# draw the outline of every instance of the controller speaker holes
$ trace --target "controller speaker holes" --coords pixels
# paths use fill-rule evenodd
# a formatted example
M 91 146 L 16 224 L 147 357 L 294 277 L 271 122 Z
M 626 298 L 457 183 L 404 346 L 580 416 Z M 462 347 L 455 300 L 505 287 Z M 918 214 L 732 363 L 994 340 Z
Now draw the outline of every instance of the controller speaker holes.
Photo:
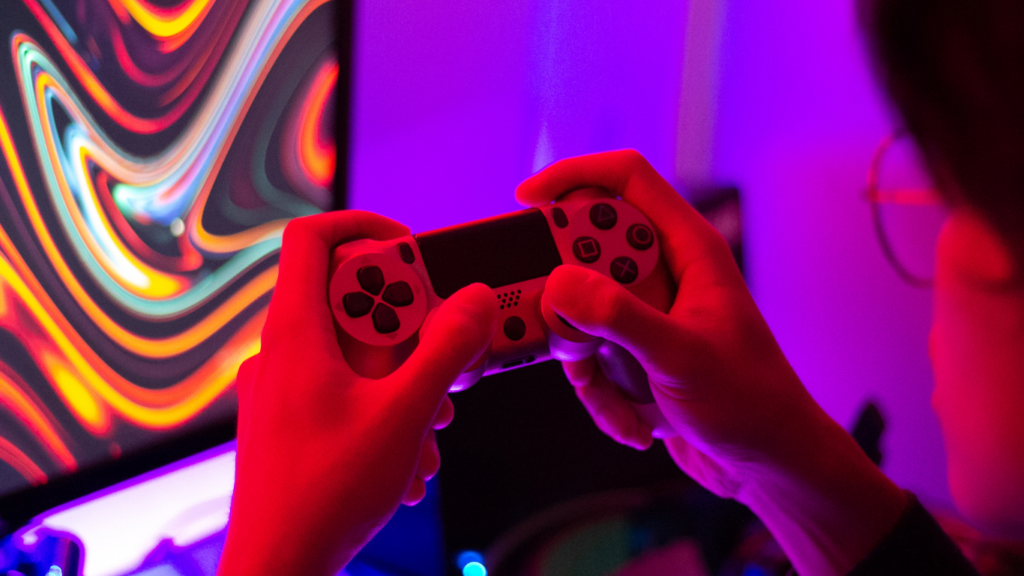
M 499 309 L 505 309 L 506 307 L 510 308 L 518 305 L 521 295 L 522 290 L 518 290 L 496 295 L 497 299 L 501 302 Z

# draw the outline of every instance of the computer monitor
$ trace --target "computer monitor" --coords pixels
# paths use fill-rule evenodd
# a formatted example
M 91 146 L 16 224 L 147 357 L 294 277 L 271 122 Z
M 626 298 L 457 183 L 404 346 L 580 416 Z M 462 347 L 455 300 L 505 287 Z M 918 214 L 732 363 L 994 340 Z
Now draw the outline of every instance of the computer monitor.
M 43 510 L 232 439 L 237 409 L 233 382 L 239 363 L 259 350 L 259 336 L 276 276 L 281 234 L 288 219 L 343 206 L 347 145 L 353 3 L 343 0 L 221 0 L 149 3 L 124 0 L 3 0 L 0 33 L 8 57 L 0 58 L 0 519 L 7 534 Z

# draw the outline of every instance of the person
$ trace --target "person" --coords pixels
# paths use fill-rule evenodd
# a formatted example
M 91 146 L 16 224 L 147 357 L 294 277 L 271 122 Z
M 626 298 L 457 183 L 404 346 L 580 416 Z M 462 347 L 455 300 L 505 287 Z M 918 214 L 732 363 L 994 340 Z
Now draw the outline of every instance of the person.
M 521 183 L 515 194 L 526 205 L 542 205 L 576 189 L 598 187 L 640 208 L 657 228 L 663 259 L 679 290 L 668 313 L 653 309 L 604 276 L 573 266 L 561 266 L 550 275 L 543 299 L 573 325 L 628 348 L 647 370 L 657 404 L 679 434 L 665 443 L 680 468 L 719 496 L 735 498 L 750 507 L 778 540 L 799 574 L 974 574 L 973 569 L 914 498 L 891 482 L 808 394 L 784 356 L 749 293 L 722 237 L 635 151 L 618 151 L 561 160 Z M 858 6 L 880 74 L 951 210 L 938 241 L 934 324 L 930 344 L 936 380 L 933 401 L 946 441 L 952 495 L 963 514 L 978 526 L 1000 536 L 1024 538 L 1024 347 L 1024 161 L 1024 8 L 1010 0 L 863 0 Z M 471 285 L 447 300 L 422 330 L 416 352 L 396 372 L 381 380 L 360 379 L 343 363 L 326 299 L 328 257 L 334 244 L 361 237 L 384 239 L 408 233 L 401 225 L 369 214 L 352 212 L 297 219 L 286 229 L 278 286 L 271 302 L 261 352 L 239 370 L 240 421 L 236 487 L 219 574 L 335 574 L 398 508 L 423 496 L 423 484 L 440 466 L 433 431 L 452 420 L 447 385 L 484 350 L 496 327 L 490 289 Z M 641 449 L 652 444 L 651 431 L 591 359 L 564 364 L 566 374 L 599 428 L 616 440 Z

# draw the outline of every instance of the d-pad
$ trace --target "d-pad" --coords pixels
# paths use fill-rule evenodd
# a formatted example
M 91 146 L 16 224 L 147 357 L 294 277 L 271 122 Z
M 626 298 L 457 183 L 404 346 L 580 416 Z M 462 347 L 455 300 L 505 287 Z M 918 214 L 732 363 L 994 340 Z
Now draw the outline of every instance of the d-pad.
M 343 296 L 342 305 L 347 315 L 352 318 L 359 318 L 373 311 L 371 316 L 375 330 L 381 334 L 389 334 L 398 330 L 401 325 L 398 315 L 392 307 L 405 307 L 413 304 L 414 296 L 411 286 L 406 281 L 397 281 L 390 284 L 386 284 L 383 272 L 378 266 L 371 265 L 360 268 L 357 272 L 356 276 L 360 286 L 365 292 L 351 292 Z M 376 296 L 382 294 L 380 298 L 383 302 L 378 302 Z

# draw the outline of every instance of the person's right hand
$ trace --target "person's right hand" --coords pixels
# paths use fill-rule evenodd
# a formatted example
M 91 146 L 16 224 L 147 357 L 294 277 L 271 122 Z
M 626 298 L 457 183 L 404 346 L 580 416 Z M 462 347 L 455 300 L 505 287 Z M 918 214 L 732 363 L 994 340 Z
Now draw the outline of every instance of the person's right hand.
M 657 231 L 663 259 L 679 291 L 667 315 L 647 305 L 608 277 L 580 267 L 564 266 L 551 273 L 544 295 L 553 309 L 582 331 L 614 341 L 629 350 L 647 370 L 658 405 L 680 435 L 666 442 L 683 469 L 721 496 L 736 497 L 745 479 L 742 467 L 771 449 L 772 431 L 813 403 L 782 353 L 754 303 L 723 237 L 671 188 L 638 153 L 622 151 L 568 159 L 554 164 L 521 184 L 516 192 L 518 201 L 530 205 L 548 204 L 567 191 L 588 187 L 603 188 L 646 213 Z M 640 448 L 651 445 L 651 430 L 592 359 L 565 363 L 566 373 L 599 427 L 618 442 Z
M 656 403 L 680 436 L 665 441 L 672 456 L 684 471 L 719 496 L 738 498 L 760 515 L 793 559 L 800 574 L 846 573 L 896 524 L 906 497 L 876 469 L 854 442 L 811 398 L 784 356 L 754 302 L 723 238 L 637 152 L 627 150 L 572 158 L 557 162 L 522 183 L 515 193 L 521 204 L 544 205 L 575 189 L 600 188 L 639 208 L 655 226 L 663 259 L 678 290 L 668 313 L 656 310 L 604 275 L 575 266 L 561 266 L 549 276 L 543 298 L 559 314 L 583 331 L 617 343 L 632 353 L 647 371 Z M 651 430 L 592 359 L 564 364 L 567 376 L 599 427 L 619 442 L 642 448 L 651 444 Z

